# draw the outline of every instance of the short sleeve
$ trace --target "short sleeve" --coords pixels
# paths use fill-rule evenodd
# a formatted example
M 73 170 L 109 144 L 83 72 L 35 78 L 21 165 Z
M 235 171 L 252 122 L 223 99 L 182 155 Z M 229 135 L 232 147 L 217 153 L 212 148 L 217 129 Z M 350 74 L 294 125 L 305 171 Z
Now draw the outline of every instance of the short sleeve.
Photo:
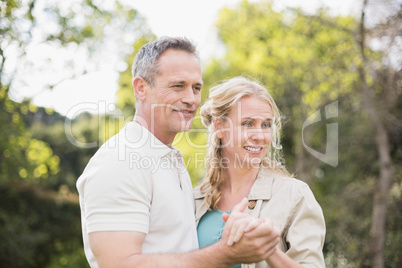
M 321 207 L 316 200 L 311 190 L 306 184 L 302 184 L 301 186 L 294 195 L 294 203 L 295 205 L 291 214 L 290 221 L 287 231 L 284 235 L 284 238 L 288 247 L 286 254 L 295 261 L 297 261 L 305 267 L 325 267 L 325 263 L 322 251 L 325 237 L 325 222 Z
M 82 186 L 81 192 L 83 195 L 84 216 L 88 233 L 100 231 L 136 231 L 148 234 L 149 224 L 150 210 L 152 198 L 152 179 L 151 175 L 145 174 L 146 170 L 142 169 L 138 169 L 135 165 L 130 165 L 129 158 L 120 161 L 117 153 L 108 151 L 98 154 L 96 158 L 92 160 L 83 175 L 85 178 L 85 182 Z

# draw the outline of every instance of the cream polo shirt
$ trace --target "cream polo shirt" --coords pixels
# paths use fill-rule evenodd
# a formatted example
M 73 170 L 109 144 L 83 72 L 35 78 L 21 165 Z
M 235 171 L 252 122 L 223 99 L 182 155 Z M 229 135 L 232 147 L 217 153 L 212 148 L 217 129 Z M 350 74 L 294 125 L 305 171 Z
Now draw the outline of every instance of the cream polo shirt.
M 96 153 L 91 159 L 77 182 L 80 202 L 84 245 L 84 250 L 91 267 L 98 267 L 97 263 L 89 246 L 88 234 L 92 232 L 105 231 L 135 231 L 147 234 L 143 246 L 143 253 L 169 253 L 186 252 L 198 248 L 194 212 L 193 190 L 188 172 L 183 165 L 181 153 L 176 148 L 171 149 L 162 143 L 145 128 L 135 122 L 130 122 L 116 135 L 107 141 Z
M 256 218 L 268 218 L 272 220 L 274 226 L 280 233 L 280 242 L 277 247 L 288 255 L 290 258 L 306 267 L 325 267 L 324 257 L 322 252 L 325 236 L 325 222 L 321 208 L 307 184 L 297 179 L 284 177 L 266 169 L 261 169 L 248 195 L 249 206 L 245 211 Z M 194 189 L 194 195 L 196 207 L 196 218 L 197 224 L 207 210 L 204 203 L 204 195 L 200 193 L 199 187 Z M 242 264 L 242 268 L 248 267 L 263 268 L 269 267 L 265 261 L 249 265 Z

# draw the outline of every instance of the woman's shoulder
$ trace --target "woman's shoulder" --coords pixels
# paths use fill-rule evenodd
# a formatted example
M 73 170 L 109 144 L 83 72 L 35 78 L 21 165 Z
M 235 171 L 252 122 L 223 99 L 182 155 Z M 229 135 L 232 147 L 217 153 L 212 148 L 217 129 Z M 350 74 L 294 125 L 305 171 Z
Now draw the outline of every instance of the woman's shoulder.
M 278 175 L 274 177 L 274 181 L 276 181 L 280 183 L 285 184 L 291 185 L 295 187 L 302 187 L 302 188 L 307 186 L 308 187 L 307 183 L 295 177 L 286 176 L 280 175 Z
M 292 200 L 297 203 L 302 201 L 302 200 L 310 202 L 317 202 L 311 189 L 307 183 L 301 180 L 294 177 L 276 175 L 273 179 L 272 190 L 276 195 L 286 195 Z
M 309 191 L 310 189 L 307 183 L 295 177 L 280 173 L 270 170 L 266 169 L 262 169 L 260 172 L 260 176 L 266 180 L 270 180 L 272 183 L 272 187 L 275 188 L 285 188 L 292 189 L 299 192 Z

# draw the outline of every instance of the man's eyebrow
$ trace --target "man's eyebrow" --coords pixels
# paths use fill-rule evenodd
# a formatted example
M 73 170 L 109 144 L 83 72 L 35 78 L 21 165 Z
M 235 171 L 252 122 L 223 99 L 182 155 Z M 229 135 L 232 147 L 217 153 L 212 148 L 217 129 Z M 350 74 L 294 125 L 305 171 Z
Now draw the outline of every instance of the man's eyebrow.
M 175 80 L 177 81 L 172 81 L 168 84 L 179 84 L 184 85 L 182 84 L 187 84 L 187 82 L 183 80 Z M 192 85 L 200 86 L 203 86 L 203 83 L 201 82 L 197 82 Z
M 186 82 L 182 80 L 178 80 L 174 81 L 172 81 L 168 84 L 185 84 Z

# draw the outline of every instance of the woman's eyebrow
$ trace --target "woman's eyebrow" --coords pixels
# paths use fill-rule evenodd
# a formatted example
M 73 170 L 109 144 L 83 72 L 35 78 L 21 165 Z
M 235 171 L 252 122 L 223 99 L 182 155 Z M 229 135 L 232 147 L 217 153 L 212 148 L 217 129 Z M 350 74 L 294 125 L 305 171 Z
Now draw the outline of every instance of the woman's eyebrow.
M 262 119 L 260 120 L 267 121 L 271 121 L 273 120 L 271 116 L 269 117 L 263 118 L 261 119 L 262 118 L 250 117 L 242 117 L 241 120 L 253 120 Z

